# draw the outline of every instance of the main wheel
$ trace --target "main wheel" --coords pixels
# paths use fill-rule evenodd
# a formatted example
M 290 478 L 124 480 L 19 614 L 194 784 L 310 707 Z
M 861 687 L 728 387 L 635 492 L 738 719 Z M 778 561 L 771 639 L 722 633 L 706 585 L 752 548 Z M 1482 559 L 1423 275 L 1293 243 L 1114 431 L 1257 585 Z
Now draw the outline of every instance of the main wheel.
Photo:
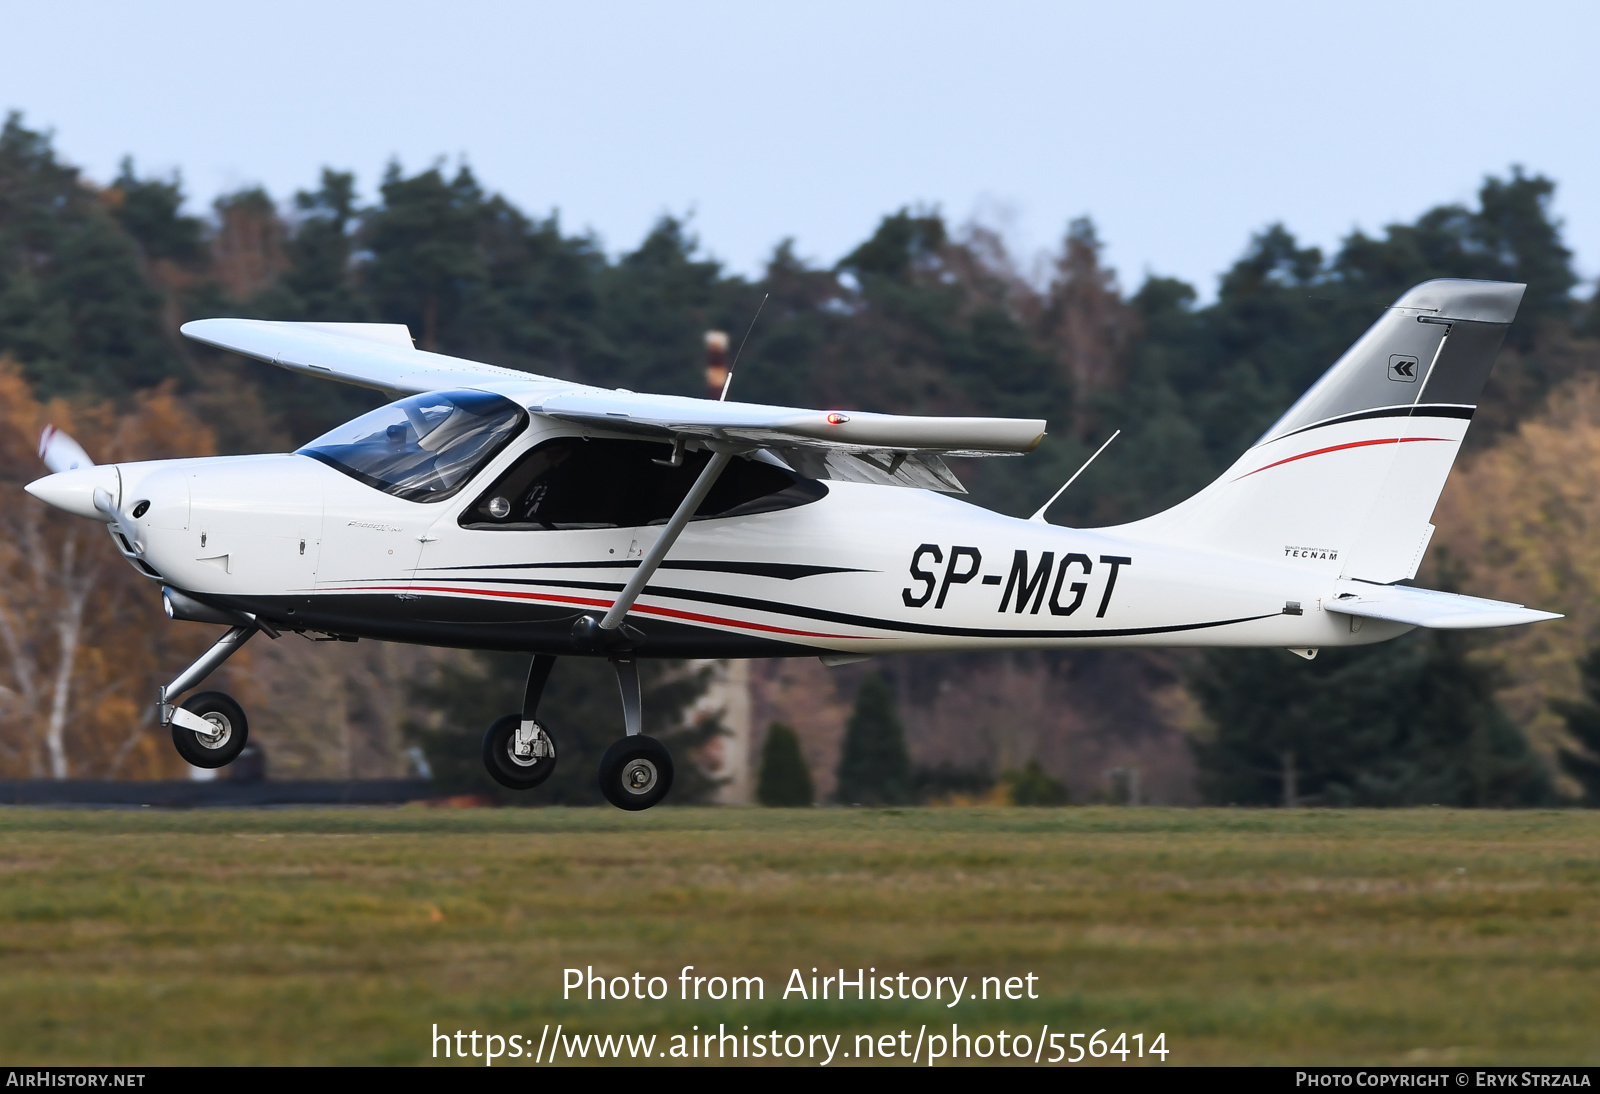
M 181 708 L 200 717 L 215 726 L 215 734 L 205 736 L 180 726 L 175 722 L 170 726 L 174 746 L 182 758 L 195 767 L 214 769 L 224 767 L 238 757 L 247 743 L 248 725 L 242 708 L 229 696 L 220 692 L 204 692 L 193 696 L 183 702 Z
M 483 744 L 483 760 L 488 773 L 499 784 L 514 790 L 532 789 L 547 780 L 555 769 L 557 757 L 554 739 L 541 723 L 535 722 L 533 740 L 523 742 L 519 751 L 517 733 L 522 721 L 521 714 L 508 714 L 496 720 L 485 733 Z
M 672 785 L 674 770 L 670 753 L 657 739 L 636 734 L 617 741 L 605 752 L 599 767 L 599 786 L 606 799 L 617 807 L 631 811 L 647 809 L 664 799 Z

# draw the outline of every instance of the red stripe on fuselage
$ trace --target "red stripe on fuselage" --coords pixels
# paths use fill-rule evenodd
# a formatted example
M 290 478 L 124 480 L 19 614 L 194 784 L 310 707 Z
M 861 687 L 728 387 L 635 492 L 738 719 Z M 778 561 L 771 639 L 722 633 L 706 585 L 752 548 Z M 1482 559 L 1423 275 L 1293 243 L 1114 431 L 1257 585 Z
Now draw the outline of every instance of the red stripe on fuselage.
M 497 597 L 571 604 L 608 609 L 614 602 L 596 598 L 579 597 L 549 593 L 539 593 L 508 590 L 489 590 L 466 588 L 410 585 L 406 586 L 369 586 L 318 590 L 322 592 L 357 592 L 392 591 Z M 797 636 L 848 640 L 862 638 L 876 638 L 881 636 L 847 635 L 799 630 L 636 603 L 629 611 L 751 630 Z
M 1450 438 L 1425 437 L 1406 437 L 1368 440 L 1337 445 L 1314 450 L 1271 463 L 1239 477 L 1235 481 L 1278 466 L 1319 455 L 1343 450 L 1376 445 L 1429 441 L 1450 441 Z

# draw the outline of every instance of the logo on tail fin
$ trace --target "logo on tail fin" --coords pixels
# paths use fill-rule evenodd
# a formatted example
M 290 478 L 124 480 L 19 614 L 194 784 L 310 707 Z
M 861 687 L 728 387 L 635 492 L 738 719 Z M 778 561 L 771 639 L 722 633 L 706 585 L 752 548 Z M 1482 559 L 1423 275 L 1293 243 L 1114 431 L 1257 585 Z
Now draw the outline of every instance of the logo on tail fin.
M 1389 360 L 1388 373 L 1389 380 L 1398 382 L 1413 383 L 1417 381 L 1417 368 L 1419 361 L 1418 357 L 1402 355 L 1391 355 Z

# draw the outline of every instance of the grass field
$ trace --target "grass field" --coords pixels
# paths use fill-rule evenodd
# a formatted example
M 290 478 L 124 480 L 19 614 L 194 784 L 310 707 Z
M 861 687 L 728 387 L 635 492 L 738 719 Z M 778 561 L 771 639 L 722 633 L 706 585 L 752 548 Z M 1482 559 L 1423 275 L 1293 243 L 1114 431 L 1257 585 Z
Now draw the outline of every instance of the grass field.
M 546 1022 L 570 1032 L 688 1034 L 692 1025 L 846 1035 L 929 1030 L 1028 1031 L 1164 1033 L 1169 1063 L 1600 1063 L 1600 814 L 1592 812 L 1366 812 L 1119 809 L 727 810 L 492 810 L 48 811 L 0 808 L 0 1061 L 10 1064 L 403 1063 L 430 1061 L 432 1026 L 538 1037 Z M 791 968 L 966 976 L 1037 976 L 1037 1000 L 805 1002 L 780 998 Z M 609 975 L 661 975 L 672 984 L 668 1001 L 562 1001 L 562 969 L 589 965 Z M 763 975 L 765 1002 L 678 1002 L 680 967 L 706 975 Z

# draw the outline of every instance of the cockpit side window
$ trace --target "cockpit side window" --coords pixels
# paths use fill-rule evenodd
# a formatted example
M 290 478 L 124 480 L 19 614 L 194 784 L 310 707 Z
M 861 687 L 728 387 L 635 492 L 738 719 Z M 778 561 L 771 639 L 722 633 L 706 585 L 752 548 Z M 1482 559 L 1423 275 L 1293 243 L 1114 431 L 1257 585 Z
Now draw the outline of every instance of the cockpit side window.
M 476 391 L 430 392 L 392 403 L 337 428 L 298 450 L 300 454 L 319 460 L 372 487 L 409 501 L 436 502 L 452 496 L 526 425 L 528 413 L 502 396 Z
M 632 527 L 666 523 L 709 460 L 709 452 L 686 453 L 678 468 L 662 463 L 671 451 L 666 445 L 640 441 L 560 437 L 534 447 L 504 473 L 462 514 L 459 522 L 464 528 L 521 530 Z M 732 460 L 697 511 L 694 519 L 748 515 L 794 507 L 826 496 L 826 486 L 780 467 L 746 458 Z

